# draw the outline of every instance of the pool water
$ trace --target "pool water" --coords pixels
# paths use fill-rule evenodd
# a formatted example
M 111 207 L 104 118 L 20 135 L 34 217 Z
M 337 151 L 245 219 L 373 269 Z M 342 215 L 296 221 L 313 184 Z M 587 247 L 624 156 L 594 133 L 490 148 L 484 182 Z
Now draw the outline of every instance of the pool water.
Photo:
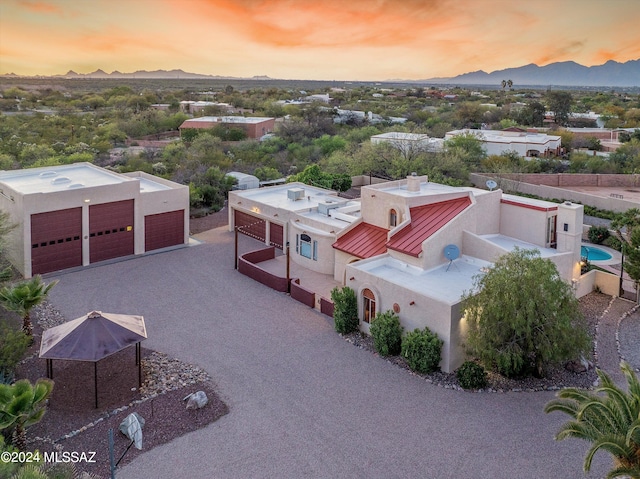
M 605 251 L 593 246 L 585 247 L 587 246 L 581 246 L 581 256 L 586 259 L 590 261 L 603 261 L 611 259 L 613 257 Z

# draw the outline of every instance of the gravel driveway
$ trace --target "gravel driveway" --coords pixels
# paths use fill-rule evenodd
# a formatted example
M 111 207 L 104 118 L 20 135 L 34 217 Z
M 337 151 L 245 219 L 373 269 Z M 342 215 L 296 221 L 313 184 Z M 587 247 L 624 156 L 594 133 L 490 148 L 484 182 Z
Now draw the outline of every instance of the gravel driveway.
M 588 445 L 577 440 L 553 441 L 553 434 L 567 417 L 557 413 L 545 415 L 542 408 L 553 396 L 552 392 L 491 394 L 454 391 L 434 386 L 370 353 L 350 345 L 333 331 L 330 319 L 233 271 L 233 234 L 216 229 L 215 242 L 57 276 L 60 281 L 49 296 L 51 301 L 67 318 L 75 318 L 93 309 L 145 315 L 149 337 L 144 345 L 205 368 L 217 384 L 221 398 L 230 406 L 230 413 L 213 424 L 143 454 L 119 472 L 117 477 L 130 479 L 165 478 L 396 478 L 583 478 L 582 461 Z M 605 453 L 596 456 L 590 477 L 602 477 L 611 464 Z

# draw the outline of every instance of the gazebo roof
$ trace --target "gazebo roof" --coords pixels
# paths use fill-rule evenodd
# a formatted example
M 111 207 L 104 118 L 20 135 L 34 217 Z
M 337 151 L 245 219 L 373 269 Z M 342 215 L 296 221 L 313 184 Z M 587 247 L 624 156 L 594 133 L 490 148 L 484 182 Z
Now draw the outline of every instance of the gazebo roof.
M 147 338 L 146 328 L 143 316 L 106 313 L 94 311 L 81 317 L 63 324 L 44 331 L 42 338 L 39 357 L 47 359 L 90 361 L 95 362 L 124 349 Z

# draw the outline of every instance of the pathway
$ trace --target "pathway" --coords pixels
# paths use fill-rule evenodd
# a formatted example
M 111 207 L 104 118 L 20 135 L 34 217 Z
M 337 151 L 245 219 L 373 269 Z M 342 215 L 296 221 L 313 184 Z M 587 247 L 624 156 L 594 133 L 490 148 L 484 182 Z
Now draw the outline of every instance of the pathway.
M 631 311 L 636 305 L 636 303 L 617 297 L 612 299 L 611 303 L 599 321 L 596 346 L 597 366 L 609 374 L 612 379 L 619 385 L 623 386 L 626 385 L 626 381 L 619 368 L 620 362 L 620 355 L 618 347 L 618 326 L 622 317 Z M 640 323 L 637 323 L 637 328 L 629 327 L 630 330 L 640 329 Z

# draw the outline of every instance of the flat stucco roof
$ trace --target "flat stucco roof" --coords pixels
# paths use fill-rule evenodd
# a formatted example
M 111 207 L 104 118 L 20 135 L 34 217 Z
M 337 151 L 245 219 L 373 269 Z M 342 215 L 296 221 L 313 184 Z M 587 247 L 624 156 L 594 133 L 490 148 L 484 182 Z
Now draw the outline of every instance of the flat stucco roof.
M 141 193 L 159 191 L 172 189 L 169 186 L 156 182 L 147 178 L 138 177 L 137 179 L 140 181 L 140 189 Z
M 474 196 L 490 193 L 488 191 L 476 188 L 468 187 L 457 187 L 431 182 L 420 182 L 420 191 L 412 192 L 408 191 L 407 185 L 406 181 L 402 180 L 398 182 L 390 182 L 391 186 L 385 186 L 390 184 L 388 183 L 382 183 L 378 185 L 368 186 L 362 188 L 370 188 L 405 197 L 428 196 L 432 196 L 447 193 L 472 192 Z
M 546 258 L 552 257 L 561 254 L 567 254 L 565 253 L 559 253 L 557 249 L 545 248 L 510 237 L 499 234 L 489 234 L 487 235 L 479 235 L 479 237 L 488 241 L 508 251 L 512 251 L 517 247 L 521 249 L 535 249 L 541 252 L 540 253 L 541 257 Z
M 186 120 L 183 124 L 187 124 L 203 122 L 206 123 L 210 122 L 225 123 L 251 124 L 260 123 L 269 120 L 274 119 L 270 117 L 253 117 L 231 116 L 216 117 L 210 116 L 205 116 L 203 117 L 194 118 Z
M 428 270 L 409 265 L 388 255 L 368 260 L 360 261 L 349 265 L 357 270 L 361 270 L 374 275 L 384 280 L 420 294 L 452 305 L 458 303 L 464 292 L 472 289 L 475 276 L 483 273 L 483 268 L 491 267 L 492 263 L 473 257 L 463 255 L 450 264 L 448 262 Z
M 0 184 L 4 184 L 22 194 L 46 193 L 64 191 L 81 188 L 110 185 L 121 184 L 132 180 L 122 175 L 98 168 L 86 163 L 78 163 L 78 164 L 0 172 Z
M 229 193 L 230 195 L 262 203 L 268 206 L 290 211 L 302 211 L 317 207 L 319 203 L 324 202 L 329 198 L 338 198 L 334 191 L 315 187 L 301 183 L 287 183 L 289 184 L 246 190 L 237 190 Z M 293 200 L 288 198 L 288 190 L 300 188 L 304 190 L 303 198 L 298 200 Z

